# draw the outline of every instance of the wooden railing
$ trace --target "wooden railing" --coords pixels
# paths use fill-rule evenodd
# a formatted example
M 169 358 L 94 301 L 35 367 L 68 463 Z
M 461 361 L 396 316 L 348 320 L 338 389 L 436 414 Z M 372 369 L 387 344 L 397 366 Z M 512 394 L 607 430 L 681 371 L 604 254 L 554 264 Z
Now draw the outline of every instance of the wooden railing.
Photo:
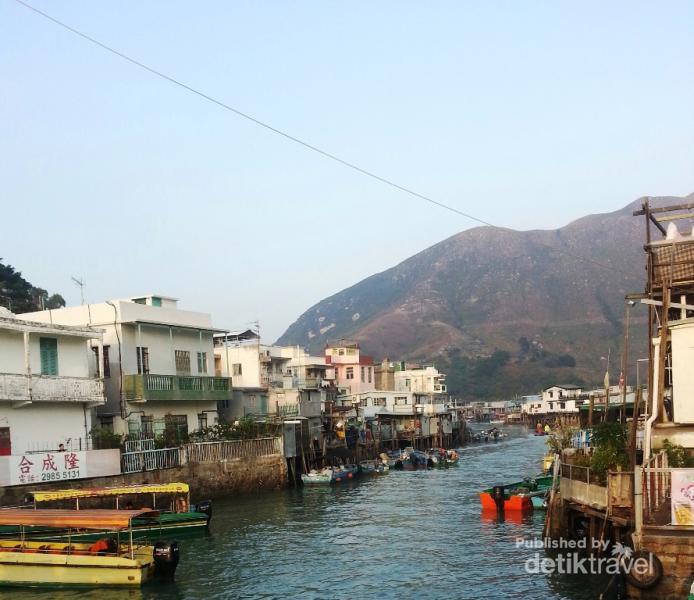
M 646 522 L 653 520 L 655 513 L 661 509 L 666 502 L 669 504 L 670 499 L 671 471 L 668 467 L 667 453 L 663 450 L 658 454 L 654 456 L 647 462 L 643 466 L 642 486 L 643 502 L 643 520 Z
M 269 437 L 256 439 L 191 443 L 182 446 L 186 462 L 220 462 L 225 460 L 276 455 L 282 452 L 281 437 Z

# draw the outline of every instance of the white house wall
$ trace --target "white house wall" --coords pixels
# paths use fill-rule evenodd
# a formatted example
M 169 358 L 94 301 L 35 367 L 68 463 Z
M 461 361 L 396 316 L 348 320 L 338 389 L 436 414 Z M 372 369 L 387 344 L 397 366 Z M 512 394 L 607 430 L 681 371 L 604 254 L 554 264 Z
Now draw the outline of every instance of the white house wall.
M 14 408 L 8 403 L 0 402 L 0 427 L 10 427 L 11 449 L 12 454 L 19 454 L 29 451 L 47 449 L 57 449 L 59 444 L 63 443 L 68 448 L 78 449 L 78 440 L 86 438 L 92 427 L 91 410 L 84 410 L 84 403 L 73 403 L 35 402 L 20 408 Z M 71 439 L 73 445 L 68 444 Z

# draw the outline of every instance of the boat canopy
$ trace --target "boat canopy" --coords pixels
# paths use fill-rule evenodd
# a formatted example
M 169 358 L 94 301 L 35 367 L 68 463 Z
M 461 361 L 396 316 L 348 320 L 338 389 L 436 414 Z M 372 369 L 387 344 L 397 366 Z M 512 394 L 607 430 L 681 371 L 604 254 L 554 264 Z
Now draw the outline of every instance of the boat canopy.
M 129 528 L 133 518 L 154 518 L 159 516 L 159 511 L 149 509 L 127 510 L 109 510 L 99 509 L 89 510 L 43 509 L 39 510 L 23 509 L 0 509 L 0 525 L 21 526 L 33 526 L 66 529 L 83 529 L 100 530 L 105 529 L 114 531 Z
M 130 494 L 150 494 L 154 493 L 169 494 L 189 493 L 189 487 L 187 483 L 175 482 L 177 483 L 132 485 L 128 486 L 75 489 L 71 489 L 48 491 L 32 491 L 27 494 L 27 501 L 41 502 L 100 497 L 118 496 Z

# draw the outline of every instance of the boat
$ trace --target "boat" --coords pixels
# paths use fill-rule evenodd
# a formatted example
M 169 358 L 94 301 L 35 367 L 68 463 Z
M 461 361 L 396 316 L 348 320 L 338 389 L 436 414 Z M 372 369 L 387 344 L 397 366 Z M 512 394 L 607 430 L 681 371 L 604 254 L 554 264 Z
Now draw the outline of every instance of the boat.
M 178 534 L 206 530 L 209 526 L 212 512 L 210 501 L 203 501 L 194 506 L 190 506 L 190 493 L 188 484 L 179 482 L 164 484 L 151 484 L 44 491 L 30 491 L 25 498 L 25 502 L 37 510 L 41 505 L 60 504 L 63 509 L 65 503 L 74 501 L 74 510 L 80 510 L 80 501 L 91 499 L 112 499 L 116 510 L 124 508 L 142 508 L 145 502 L 151 504 L 151 508 L 158 511 L 158 519 L 144 518 L 136 518 L 133 524 L 134 539 L 143 539 L 154 534 L 161 535 L 165 532 L 174 531 Z M 45 532 L 38 528 L 33 528 L 28 534 L 35 539 L 57 539 L 55 530 Z M 107 532 L 85 531 L 78 536 L 81 541 L 94 541 Z M 16 528 L 0 525 L 0 538 L 16 535 Z M 157 503 L 161 507 L 166 504 L 168 510 L 158 510 Z M 73 534 L 73 540 L 78 538 Z M 90 500 L 89 505 L 95 502 Z
M 0 509 L 0 525 L 17 529 L 21 533 L 14 539 L 0 539 L 0 586 L 139 586 L 156 578 L 173 579 L 179 557 L 178 542 L 157 542 L 153 545 L 136 543 L 133 539 L 132 528 L 134 519 L 157 518 L 159 513 L 150 509 L 128 510 L 80 510 L 48 509 L 34 510 L 22 508 L 18 509 Z M 25 532 L 27 528 L 54 529 L 66 534 L 66 540 L 59 542 L 27 539 Z M 74 541 L 70 533 L 85 531 L 107 531 L 109 535 L 93 543 Z
M 454 450 L 447 450 L 443 448 L 433 448 L 428 450 L 426 454 L 428 455 L 432 462 L 434 467 L 439 468 L 445 468 L 458 463 L 458 453 Z
M 360 472 L 365 475 L 375 475 L 384 473 L 389 471 L 389 465 L 384 463 L 383 461 L 375 460 L 364 460 L 359 462 L 359 466 Z
M 504 510 L 515 511 L 532 511 L 535 505 L 534 498 L 540 498 L 544 499 L 552 484 L 552 476 L 539 476 L 534 478 L 526 478 L 519 482 L 487 489 L 480 492 L 480 500 L 483 510 L 498 510 L 497 504 L 495 498 L 495 491 L 503 492 L 504 498 L 503 506 Z
M 331 484 L 349 481 L 355 478 L 359 472 L 359 466 L 355 465 L 345 465 L 337 467 L 326 467 L 320 470 L 312 469 L 309 473 L 301 475 L 302 481 L 305 485 L 326 484 Z

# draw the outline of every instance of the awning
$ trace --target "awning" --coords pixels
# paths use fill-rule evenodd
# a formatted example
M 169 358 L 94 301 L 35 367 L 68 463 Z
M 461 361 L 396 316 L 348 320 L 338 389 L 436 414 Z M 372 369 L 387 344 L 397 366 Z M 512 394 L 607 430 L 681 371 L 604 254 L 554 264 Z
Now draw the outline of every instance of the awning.
M 150 509 L 128 510 L 60 510 L 38 509 L 0 509 L 0 525 L 19 526 L 33 526 L 63 529 L 84 529 L 99 530 L 104 529 L 114 531 L 128 528 L 132 519 L 138 517 L 153 518 L 159 516 L 159 512 Z
M 107 497 L 134 494 L 168 493 L 172 494 L 189 492 L 189 487 L 187 483 L 179 483 L 132 485 L 128 486 L 74 489 L 46 491 L 33 491 L 28 493 L 28 501 L 41 502 L 65 500 L 84 498 Z

